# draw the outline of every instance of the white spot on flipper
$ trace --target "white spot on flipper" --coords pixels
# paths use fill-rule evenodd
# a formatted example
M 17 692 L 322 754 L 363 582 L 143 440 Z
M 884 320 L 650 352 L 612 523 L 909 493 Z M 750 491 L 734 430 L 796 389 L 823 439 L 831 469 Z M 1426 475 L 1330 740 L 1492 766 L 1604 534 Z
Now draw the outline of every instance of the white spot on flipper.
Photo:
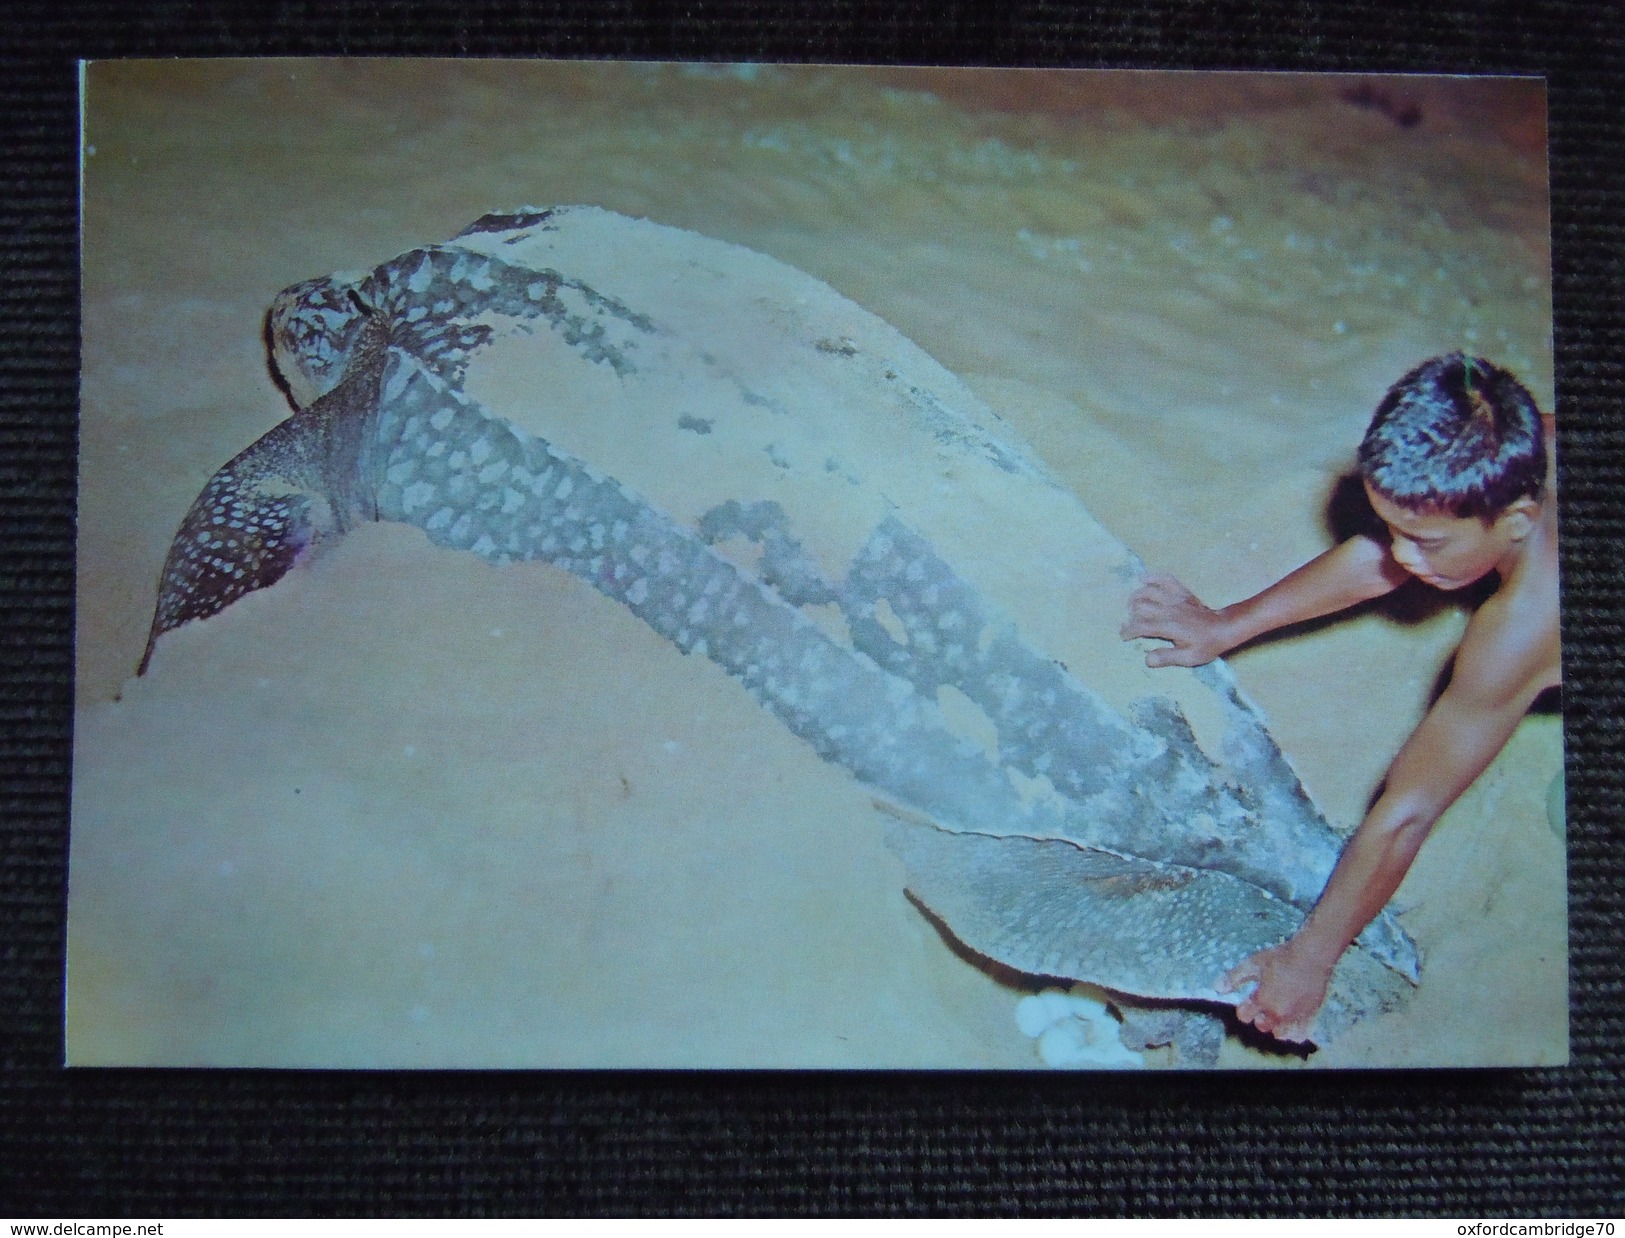
M 874 607 L 875 619 L 897 644 L 905 646 L 909 645 L 909 637 L 906 627 L 886 598 L 879 598 Z
M 943 684 L 938 689 L 937 702 L 950 731 L 978 749 L 995 765 L 1000 764 L 998 727 L 984 710 L 960 689 L 950 684 Z

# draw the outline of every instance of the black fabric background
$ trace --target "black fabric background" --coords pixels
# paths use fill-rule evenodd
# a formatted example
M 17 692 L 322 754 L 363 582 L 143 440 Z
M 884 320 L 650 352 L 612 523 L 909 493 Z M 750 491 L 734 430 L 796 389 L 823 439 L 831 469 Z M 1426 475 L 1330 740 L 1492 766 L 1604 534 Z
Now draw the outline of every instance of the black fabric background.
M 1622 606 L 1617 551 L 1624 512 L 1622 212 L 1621 15 L 1611 3 L 1296 3 L 1259 0 L 968 3 L 862 0 L 517 3 L 513 0 L 227 3 L 10 0 L 0 17 L 0 717 L 0 1215 L 57 1217 L 309 1214 L 1015 1214 L 1625 1214 L 1625 1098 L 1621 1091 Z M 1563 511 L 1571 878 L 1573 1066 L 1564 1070 L 1319 1076 L 633 1075 L 65 1071 L 60 1067 L 71 701 L 77 342 L 76 57 L 339 54 L 492 55 L 1538 73 L 1549 75 Z

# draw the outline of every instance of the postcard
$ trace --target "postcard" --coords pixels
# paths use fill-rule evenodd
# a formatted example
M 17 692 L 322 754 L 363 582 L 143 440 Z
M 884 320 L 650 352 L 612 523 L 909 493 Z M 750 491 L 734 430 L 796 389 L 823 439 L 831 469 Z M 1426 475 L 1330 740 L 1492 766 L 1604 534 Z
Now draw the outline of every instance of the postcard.
M 1567 1059 L 1567 951 L 1545 84 L 1537 79 L 405 60 L 91 62 L 83 68 L 83 358 L 66 1038 L 69 1065 L 429 1068 L 1299 1069 L 1563 1064 Z

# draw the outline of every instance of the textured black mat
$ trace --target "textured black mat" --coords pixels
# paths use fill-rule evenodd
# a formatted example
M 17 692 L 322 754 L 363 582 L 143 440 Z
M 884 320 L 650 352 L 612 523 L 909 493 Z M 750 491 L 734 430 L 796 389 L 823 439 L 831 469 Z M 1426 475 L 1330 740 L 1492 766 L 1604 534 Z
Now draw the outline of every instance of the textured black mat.
M 1622 587 L 1615 556 L 1625 521 L 1625 269 L 1621 66 L 1625 48 L 1614 6 L 1601 3 L 1239 3 L 1001 4 L 807 0 L 775 6 L 694 0 L 684 3 L 333 3 L 13 3 L 0 16 L 0 168 L 0 633 L 0 1215 L 591 1213 L 1130 1213 L 1625 1214 L 1625 1096 L 1620 1087 L 1622 910 Z M 337 54 L 507 55 L 1547 73 L 1550 79 L 1558 391 L 1562 407 L 1571 873 L 1573 1067 L 1563 1071 L 1295 1077 L 1083 1077 L 390 1075 L 64 1071 L 59 1068 L 69 754 L 77 342 L 76 57 Z

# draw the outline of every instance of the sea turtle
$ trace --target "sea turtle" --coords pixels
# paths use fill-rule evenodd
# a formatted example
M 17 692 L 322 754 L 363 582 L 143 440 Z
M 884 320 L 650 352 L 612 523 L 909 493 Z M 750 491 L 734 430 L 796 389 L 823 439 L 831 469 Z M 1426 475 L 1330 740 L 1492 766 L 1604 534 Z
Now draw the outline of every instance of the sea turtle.
M 278 295 L 267 318 L 274 364 L 297 411 L 217 472 L 188 511 L 164 565 L 143 673 L 164 633 L 275 582 L 311 547 L 369 519 L 411 522 L 435 543 L 503 562 L 540 559 L 578 575 L 685 651 L 712 659 L 798 737 L 871 788 L 918 904 L 974 951 L 1031 975 L 1089 981 L 1130 997 L 1214 1004 L 1213 980 L 1248 953 L 1289 935 L 1323 886 L 1340 844 L 1225 667 L 1149 672 L 1114 630 L 1140 566 L 963 383 L 890 326 L 807 274 L 737 245 L 587 206 L 487 214 L 447 243 L 410 250 L 370 271 L 308 280 Z M 1415 948 L 1389 915 L 1378 917 L 1339 966 L 1317 1036 L 1399 1001 L 1419 977 Z

